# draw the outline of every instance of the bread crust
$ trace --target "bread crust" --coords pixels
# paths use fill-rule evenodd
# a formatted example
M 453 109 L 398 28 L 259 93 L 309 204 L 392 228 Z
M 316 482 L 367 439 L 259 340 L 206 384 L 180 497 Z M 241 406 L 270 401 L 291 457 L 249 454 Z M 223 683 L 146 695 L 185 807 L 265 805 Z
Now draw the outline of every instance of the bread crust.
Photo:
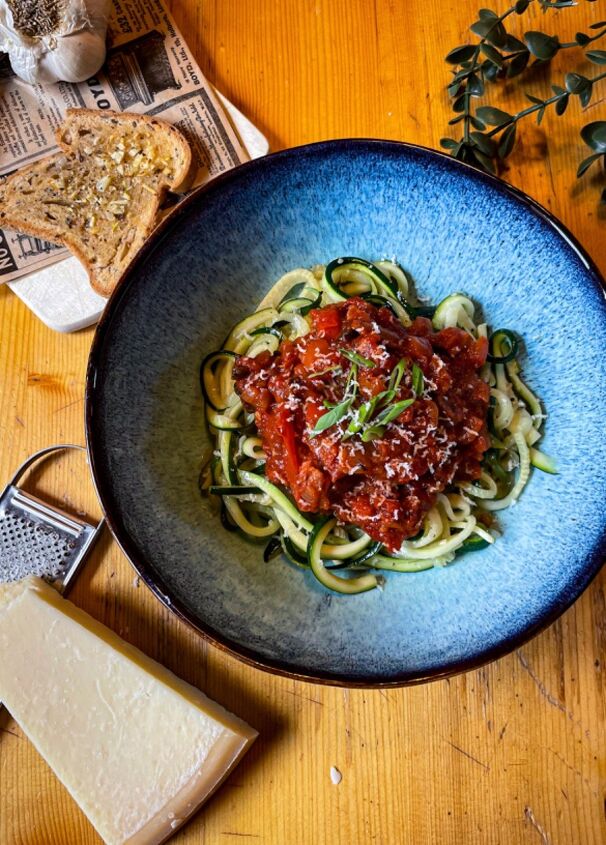
M 76 256 L 86 269 L 93 289 L 103 296 L 109 296 L 145 241 L 156 225 L 159 207 L 168 190 L 177 192 L 188 184 L 192 163 L 191 150 L 185 138 L 175 127 L 154 117 L 128 113 L 106 112 L 84 109 L 68 109 L 64 124 L 56 132 L 57 141 L 62 151 L 37 161 L 11 175 L 0 188 L 0 225 L 8 227 L 65 246 Z M 81 236 L 86 224 L 84 220 L 77 218 L 80 228 L 69 229 L 41 219 L 42 213 L 35 213 L 35 196 L 21 208 L 11 207 L 11 193 L 13 202 L 23 201 L 23 185 L 29 177 L 43 179 L 40 171 L 72 173 L 79 165 L 78 156 L 85 162 L 76 144 L 81 134 L 95 133 L 114 128 L 121 130 L 126 141 L 130 132 L 139 132 L 143 126 L 171 155 L 173 172 L 152 188 L 147 188 L 144 211 L 136 212 L 135 203 L 130 204 L 120 221 L 120 233 L 123 237 L 117 239 L 112 260 L 106 265 L 95 264 L 90 256 L 94 251 L 95 235 L 88 236 L 86 240 Z M 98 238 L 98 249 L 109 242 L 106 235 Z M 121 260 L 120 251 L 125 249 L 126 244 L 128 260 Z M 95 191 L 92 174 L 90 189 Z

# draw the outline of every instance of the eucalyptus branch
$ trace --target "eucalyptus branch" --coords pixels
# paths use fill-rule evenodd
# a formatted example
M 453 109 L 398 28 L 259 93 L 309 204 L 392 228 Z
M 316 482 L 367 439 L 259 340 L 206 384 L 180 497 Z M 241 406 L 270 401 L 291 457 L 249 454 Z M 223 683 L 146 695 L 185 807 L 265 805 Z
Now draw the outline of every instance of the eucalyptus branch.
M 576 47 L 585 51 L 586 58 L 597 65 L 606 65 L 606 51 L 585 49 L 606 35 L 606 20 L 590 25 L 591 33 L 577 32 L 574 41 L 561 43 L 557 36 L 537 31 L 527 31 L 521 40 L 506 31 L 504 23 L 511 15 L 521 15 L 535 2 L 545 11 L 575 6 L 574 0 L 519 0 L 500 15 L 489 9 L 481 9 L 478 18 L 469 29 L 481 39 L 475 44 L 465 44 L 450 51 L 445 60 L 456 67 L 447 90 L 453 100 L 452 107 L 456 115 L 448 125 L 463 123 L 463 137 L 459 140 L 444 137 L 440 143 L 455 157 L 489 172 L 496 172 L 495 164 L 509 155 L 515 143 L 517 122 L 535 112 L 539 125 L 547 108 L 554 105 L 557 116 L 565 113 L 571 96 L 578 96 L 582 107 L 589 105 L 595 84 L 606 78 L 606 72 L 590 78 L 577 73 L 566 73 L 564 87 L 552 85 L 553 96 L 543 99 L 526 94 L 532 105 L 514 115 L 488 105 L 473 108 L 474 101 L 484 96 L 487 83 L 518 76 L 529 67 L 550 62 L 559 51 Z M 606 141 L 602 136 L 602 126 L 606 127 L 606 122 L 598 122 L 582 129 L 582 138 L 595 152 L 579 166 L 579 177 L 606 152 Z M 486 132 L 487 126 L 495 127 Z

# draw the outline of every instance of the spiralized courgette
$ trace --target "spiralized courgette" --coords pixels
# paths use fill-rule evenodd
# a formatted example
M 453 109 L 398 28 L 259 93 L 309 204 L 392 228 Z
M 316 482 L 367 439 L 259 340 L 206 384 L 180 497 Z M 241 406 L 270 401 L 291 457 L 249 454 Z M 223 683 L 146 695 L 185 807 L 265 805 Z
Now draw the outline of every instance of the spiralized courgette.
M 382 571 L 416 572 L 451 563 L 460 551 L 479 549 L 495 542 L 499 533 L 490 514 L 513 505 L 529 479 L 531 464 L 546 472 L 556 472 L 554 461 L 537 449 L 545 416 L 538 399 L 520 377 L 517 338 L 506 328 L 489 333 L 486 323 L 476 323 L 476 305 L 462 293 L 451 294 L 434 308 L 412 302 L 410 282 L 404 270 L 392 261 L 369 262 L 359 258 L 338 258 L 324 266 L 290 271 L 276 283 L 257 310 L 233 326 L 221 349 L 205 357 L 201 369 L 201 385 L 205 400 L 206 417 L 215 447 L 203 466 L 201 488 L 221 501 L 223 525 L 253 538 L 269 538 L 264 555 L 266 561 L 279 554 L 296 566 L 309 569 L 327 589 L 346 594 L 360 593 L 383 585 Z M 491 403 L 488 417 L 492 446 L 485 454 L 481 478 L 472 483 L 461 483 L 438 495 L 436 503 L 429 511 L 417 536 L 404 542 L 397 553 L 390 553 L 355 526 L 340 526 L 332 516 L 313 519 L 300 512 L 288 494 L 265 478 L 263 444 L 254 426 L 254 416 L 246 411 L 234 389 L 233 366 L 237 355 L 255 356 L 265 351 L 276 352 L 282 339 L 294 340 L 305 335 L 311 329 L 310 310 L 357 295 L 378 306 L 388 306 L 405 327 L 418 315 L 431 316 L 434 329 L 461 327 L 474 338 L 489 338 L 489 358 L 481 374 L 490 387 Z

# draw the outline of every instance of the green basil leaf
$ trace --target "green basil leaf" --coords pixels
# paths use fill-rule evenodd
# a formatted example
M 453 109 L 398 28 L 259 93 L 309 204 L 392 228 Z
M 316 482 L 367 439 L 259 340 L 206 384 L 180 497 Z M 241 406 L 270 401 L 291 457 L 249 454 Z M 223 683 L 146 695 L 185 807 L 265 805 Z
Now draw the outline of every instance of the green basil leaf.
M 386 425 L 396 419 L 405 410 L 413 404 L 415 400 L 414 398 L 408 398 L 410 399 L 403 400 L 387 407 L 378 415 L 375 421 L 375 425 L 378 426 Z
M 329 411 L 318 419 L 311 433 L 312 438 L 313 437 L 338 423 L 348 412 L 354 398 L 348 398 Z
M 362 442 L 368 442 L 374 439 L 382 437 L 385 431 L 384 427 L 380 426 L 372 426 L 364 431 L 361 436 Z

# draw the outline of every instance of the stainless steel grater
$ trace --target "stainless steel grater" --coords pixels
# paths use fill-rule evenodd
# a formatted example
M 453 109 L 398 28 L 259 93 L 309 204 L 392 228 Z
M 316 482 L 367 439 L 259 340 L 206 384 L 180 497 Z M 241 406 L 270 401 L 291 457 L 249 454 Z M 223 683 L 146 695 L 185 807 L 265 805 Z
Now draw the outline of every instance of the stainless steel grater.
M 63 592 L 75 577 L 100 533 L 104 523 L 103 518 L 95 525 L 71 515 L 20 489 L 19 482 L 33 465 L 51 453 L 68 449 L 85 451 L 84 447 L 68 444 L 48 447 L 33 454 L 22 464 L 0 496 L 0 582 L 17 580 L 32 574 L 43 577 Z

